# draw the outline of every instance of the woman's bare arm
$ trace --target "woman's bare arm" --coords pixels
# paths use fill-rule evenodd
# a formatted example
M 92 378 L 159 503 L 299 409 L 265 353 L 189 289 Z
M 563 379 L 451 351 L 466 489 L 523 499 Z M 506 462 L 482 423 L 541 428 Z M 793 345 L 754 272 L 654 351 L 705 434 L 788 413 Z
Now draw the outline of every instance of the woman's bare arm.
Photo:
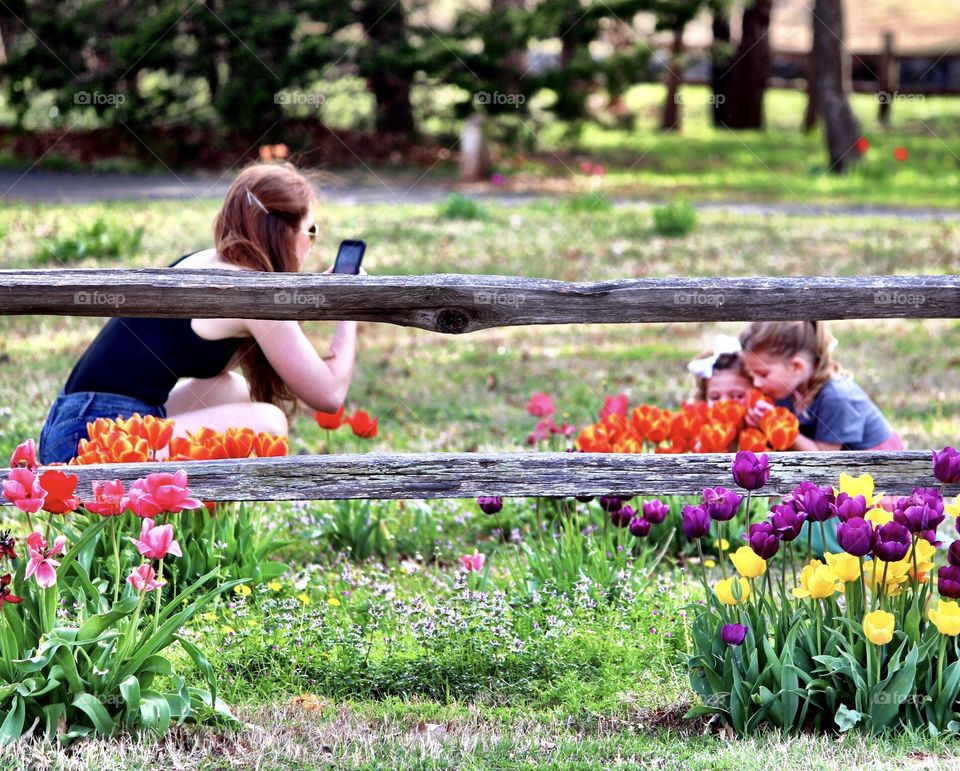
M 356 321 L 338 321 L 329 354 L 321 357 L 296 320 L 277 320 L 245 319 L 245 325 L 260 346 L 270 364 L 292 391 L 312 409 L 334 413 L 345 401 L 352 377 L 355 357 Z

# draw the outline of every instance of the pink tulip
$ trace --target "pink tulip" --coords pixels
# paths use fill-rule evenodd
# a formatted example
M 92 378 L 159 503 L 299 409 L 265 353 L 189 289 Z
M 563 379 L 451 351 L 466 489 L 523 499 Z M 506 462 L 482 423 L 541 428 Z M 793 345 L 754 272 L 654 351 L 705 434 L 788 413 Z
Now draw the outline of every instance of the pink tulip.
M 195 509 L 204 505 L 201 501 L 191 498 L 187 483 L 187 472 L 181 469 L 174 474 L 164 472 L 151 474 L 144 478 L 134 482 L 128 493 L 130 507 L 138 517 L 152 517 L 164 512 L 177 513 L 184 509 Z
M 96 481 L 92 482 L 94 500 L 86 502 L 84 506 L 90 511 L 105 517 L 120 515 L 129 509 L 129 500 L 125 493 L 122 482 L 118 480 L 104 482 Z
M 66 539 L 63 535 L 57 537 L 52 548 L 48 549 L 48 544 L 40 532 L 32 532 L 27 538 L 28 551 L 30 558 L 25 570 L 24 577 L 28 579 L 35 574 L 37 584 L 43 588 L 49 588 L 56 583 L 56 568 L 61 563 L 51 558 L 63 552 L 66 544 Z
M 18 446 L 11 457 L 10 467 L 15 468 L 19 467 L 28 469 L 31 471 L 36 471 L 39 465 L 37 461 L 35 443 L 33 439 L 28 439 Z
M 552 417 L 546 417 L 539 420 L 533 431 L 527 438 L 527 443 L 533 445 L 538 442 L 547 440 L 556 427 Z
M 618 414 L 626 417 L 629 406 L 628 396 L 625 394 L 620 394 L 616 396 L 609 396 L 605 397 L 604 403 L 599 415 L 601 420 L 612 414 Z
M 485 555 L 476 551 L 471 555 L 464 555 L 459 558 L 459 560 L 463 568 L 468 572 L 478 572 L 483 569 L 485 562 Z
M 532 395 L 526 407 L 527 411 L 534 416 L 542 418 L 551 416 L 555 409 L 551 397 L 547 394 L 543 392 L 539 392 Z
M 47 493 L 40 484 L 39 479 L 29 468 L 21 467 L 11 468 L 6 480 L 2 483 L 4 497 L 10 501 L 19 509 L 27 513 L 36 513 L 42 507 Z
M 141 555 L 149 559 L 162 559 L 169 553 L 179 557 L 183 555 L 178 543 L 173 538 L 173 525 L 156 526 L 151 518 L 144 518 L 139 539 L 129 539 L 134 543 Z
M 145 563 L 133 570 L 126 580 L 132 586 L 138 591 L 148 592 L 159 588 L 167 583 L 165 579 L 156 579 L 156 572 L 149 563 Z

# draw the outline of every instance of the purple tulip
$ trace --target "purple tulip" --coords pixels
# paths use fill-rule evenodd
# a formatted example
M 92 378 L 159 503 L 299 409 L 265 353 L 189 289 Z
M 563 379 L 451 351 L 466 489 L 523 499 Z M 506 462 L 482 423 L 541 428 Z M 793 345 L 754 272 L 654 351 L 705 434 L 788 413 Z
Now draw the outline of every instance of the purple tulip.
M 653 499 L 644 502 L 642 507 L 643 511 L 643 517 L 652 524 L 659 524 L 663 522 L 669 513 L 669 507 L 663 503 L 658 499 Z
M 872 548 L 873 536 L 873 524 L 861 517 L 852 517 L 838 525 L 837 534 L 839 544 L 846 553 L 858 557 L 862 557 L 868 554 Z
M 743 536 L 749 543 L 750 547 L 756 555 L 765 560 L 772 558 L 779 550 L 780 539 L 771 522 L 764 521 L 757 523 L 751 524 L 747 533 Z
M 488 515 L 492 515 L 497 513 L 502 510 L 503 504 L 503 497 L 483 496 L 477 498 L 477 502 L 481 510 Z
M 894 520 L 874 530 L 873 545 L 874 556 L 878 559 L 888 562 L 895 562 L 904 558 L 912 545 L 911 535 L 908 529 Z
M 646 537 L 649 533 L 651 528 L 651 522 L 642 517 L 634 517 L 629 524 L 629 530 L 632 535 L 638 538 Z
M 792 496 L 794 507 L 799 511 L 804 512 L 809 521 L 823 522 L 835 516 L 836 512 L 834 508 L 835 498 L 832 488 L 828 487 L 820 487 L 810 481 L 803 481 L 794 490 Z
M 588 503 L 593 500 L 594 496 L 586 495 L 579 495 L 574 498 L 581 503 Z
M 911 533 L 917 533 L 928 530 L 935 530 L 945 517 L 942 500 L 936 492 L 923 488 L 917 488 L 911 496 L 901 498 L 897 500 L 894 510 L 894 520 L 908 529 Z
M 947 554 L 947 560 L 950 565 L 960 567 L 960 539 L 950 544 Z
M 797 512 L 792 503 L 784 503 L 773 506 L 769 520 L 779 535 L 781 540 L 789 542 L 795 540 L 799 535 L 806 518 L 806 514 L 802 512 Z
M 689 540 L 699 539 L 704 536 L 709 532 L 711 525 L 711 518 L 703 505 L 694 506 L 690 505 L 686 505 L 683 510 L 682 515 L 682 528 L 684 533 Z
M 758 457 L 753 452 L 747 451 L 737 451 L 732 467 L 733 478 L 737 485 L 746 490 L 757 490 L 763 487 L 769 479 L 770 471 L 768 456 L 764 454 Z
M 747 627 L 739 624 L 727 624 L 722 627 L 721 636 L 724 643 L 729 646 L 739 646 L 744 642 L 748 629 Z
M 607 512 L 610 513 L 618 511 L 622 508 L 622 502 L 620 498 L 616 496 L 611 495 L 609 496 L 601 496 L 599 499 L 599 504 L 602 509 Z
M 635 517 L 636 513 L 632 507 L 628 505 L 624 505 L 616 510 L 610 512 L 610 519 L 613 524 L 618 527 L 628 527 L 631 521 Z
M 712 519 L 720 522 L 727 521 L 733 518 L 739 509 L 743 496 L 722 487 L 705 488 L 702 493 L 704 506 Z
M 937 480 L 944 484 L 955 484 L 960 483 L 960 453 L 954 448 L 950 447 L 946 447 L 939 453 L 932 451 L 933 461 L 933 468 L 934 474 Z
M 867 510 L 867 505 L 864 495 L 858 495 L 852 498 L 848 493 L 843 492 L 836 496 L 836 500 L 833 507 L 839 519 L 844 522 L 852 518 L 864 518 Z
M 944 597 L 955 600 L 960 598 L 960 567 L 952 565 L 948 565 L 939 568 L 937 574 L 938 582 L 937 586 L 939 594 Z
M 937 539 L 937 530 L 924 530 L 917 534 L 919 538 L 925 540 L 937 549 L 943 542 Z

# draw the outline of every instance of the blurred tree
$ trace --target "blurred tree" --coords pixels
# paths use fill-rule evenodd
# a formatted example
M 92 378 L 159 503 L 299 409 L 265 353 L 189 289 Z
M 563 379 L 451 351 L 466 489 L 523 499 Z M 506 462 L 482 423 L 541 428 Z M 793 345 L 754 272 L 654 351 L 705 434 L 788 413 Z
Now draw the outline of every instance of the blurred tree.
M 736 49 L 730 43 L 729 0 L 712 0 L 709 6 L 713 14 L 714 43 L 712 47 L 713 69 L 713 116 L 715 125 L 735 129 L 761 129 L 763 125 L 763 102 L 770 66 L 769 26 L 772 0 L 753 0 L 743 8 L 740 39 Z
M 683 54 L 682 38 L 684 27 L 704 8 L 705 0 L 655 0 L 652 8 L 657 16 L 656 26 L 658 30 L 665 30 L 673 33 L 673 37 L 666 77 L 666 94 L 661 119 L 661 131 L 680 131 L 682 116 L 682 96 L 680 92 L 685 64 Z
M 823 117 L 831 172 L 841 173 L 858 160 L 860 154 L 856 148 L 861 132 L 860 126 L 850 107 L 848 96 L 851 90 L 849 54 L 844 44 L 844 26 L 841 0 L 815 0 L 813 11 L 813 40 L 814 72 L 817 106 Z

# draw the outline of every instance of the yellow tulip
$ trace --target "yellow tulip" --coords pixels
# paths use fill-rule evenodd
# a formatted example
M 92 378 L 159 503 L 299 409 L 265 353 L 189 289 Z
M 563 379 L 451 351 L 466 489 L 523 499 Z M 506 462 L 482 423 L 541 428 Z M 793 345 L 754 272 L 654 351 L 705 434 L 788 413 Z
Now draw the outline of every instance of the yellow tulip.
M 875 527 L 879 527 L 893 521 L 893 514 L 890 512 L 878 506 L 867 511 L 865 517 L 866 520 L 874 524 Z
M 792 590 L 795 597 L 802 598 L 810 597 L 816 599 L 823 599 L 831 596 L 836 592 L 843 592 L 843 585 L 831 568 L 823 564 L 818 560 L 812 560 L 809 564 L 803 567 L 800 577 L 801 586 Z
M 886 582 L 885 593 L 889 596 L 896 596 L 901 592 L 900 585 L 907 581 L 912 565 L 903 560 L 888 563 L 881 560 L 874 559 L 865 566 L 865 576 L 867 583 L 873 591 L 878 591 L 886 573 Z
M 335 597 L 330 597 L 327 601 L 329 605 L 333 606 L 334 607 L 338 607 L 342 604 L 341 603 L 339 599 Z
M 761 558 L 748 546 L 742 546 L 734 553 L 730 555 L 730 559 L 740 575 L 746 578 L 755 578 L 763 574 L 766 570 L 767 565 L 766 561 Z
M 917 570 L 922 580 L 926 580 L 934 566 L 933 557 L 937 549 L 924 538 L 919 538 L 916 543 L 916 550 Z M 913 554 L 911 550 L 903 560 L 907 565 L 907 573 L 911 579 L 915 578 L 913 571 Z
M 858 579 L 860 575 L 860 563 L 858 558 L 852 555 L 844 553 L 827 553 L 825 556 L 827 565 L 840 581 L 846 583 L 854 581 Z
M 835 494 L 846 493 L 851 497 L 855 497 L 860 494 L 864 497 L 868 509 L 879 504 L 882 494 L 874 494 L 875 483 L 871 475 L 865 473 L 857 477 L 853 477 L 845 473 L 841 473 L 839 479 L 840 485 L 839 489 L 834 489 Z
M 953 636 L 960 634 L 960 609 L 956 601 L 946 601 L 941 598 L 935 608 L 931 608 L 928 613 L 928 617 L 934 624 L 940 633 L 944 635 Z
M 890 613 L 882 610 L 878 610 L 866 615 L 863 620 L 863 631 L 869 641 L 876 645 L 883 645 L 889 643 L 892 639 L 895 626 L 895 617 Z
M 270 590 L 274 592 L 278 592 L 282 589 L 282 585 L 280 582 L 273 580 L 275 581 L 270 581 L 267 585 Z
M 944 509 L 945 514 L 949 516 L 955 517 L 960 517 L 960 494 L 956 498 L 954 503 L 950 504 L 945 504 Z
M 719 542 L 719 547 L 721 551 L 725 551 L 729 550 L 730 545 L 728 539 L 722 538 Z
M 746 601 L 750 594 L 750 587 L 747 579 L 742 577 L 738 579 L 731 578 L 720 580 L 714 586 L 714 590 L 718 599 L 723 603 L 727 605 L 736 605 L 741 602 Z M 734 581 L 738 580 L 739 592 L 739 598 L 734 595 Z

